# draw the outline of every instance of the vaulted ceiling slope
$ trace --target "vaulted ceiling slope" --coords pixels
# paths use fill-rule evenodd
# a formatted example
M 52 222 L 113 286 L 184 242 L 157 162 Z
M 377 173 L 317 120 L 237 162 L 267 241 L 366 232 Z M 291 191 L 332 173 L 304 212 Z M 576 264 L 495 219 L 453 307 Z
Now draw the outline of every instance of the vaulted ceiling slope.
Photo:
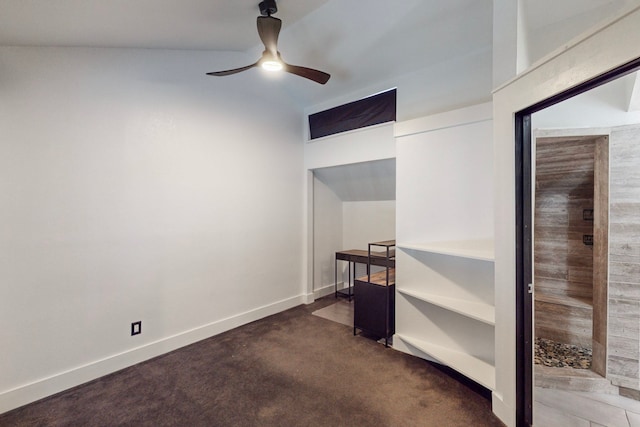
M 341 201 L 376 201 L 395 200 L 396 176 L 396 162 L 395 158 L 323 168 L 314 170 L 315 176 L 335 193 Z

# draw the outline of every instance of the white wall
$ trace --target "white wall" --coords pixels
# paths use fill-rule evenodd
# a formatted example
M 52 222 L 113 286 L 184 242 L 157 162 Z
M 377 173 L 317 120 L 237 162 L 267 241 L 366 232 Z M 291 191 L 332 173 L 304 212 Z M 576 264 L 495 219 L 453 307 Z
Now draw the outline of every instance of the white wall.
M 637 0 L 615 0 L 586 2 L 579 0 L 573 3 L 569 1 L 543 3 L 542 6 L 538 4 L 540 0 L 518 0 L 524 2 L 525 13 L 530 15 L 527 20 L 527 47 L 529 58 L 528 64 L 533 64 L 562 45 L 569 44 L 573 38 L 595 26 L 619 14 L 628 5 Z M 548 8 L 552 6 L 554 8 L 551 14 Z
M 398 177 L 397 185 L 398 215 L 397 239 L 404 244 L 493 238 L 493 195 L 491 190 L 492 174 L 492 140 L 491 103 L 485 103 L 462 109 L 396 124 L 397 153 L 405 155 L 397 160 L 397 168 L 405 170 Z
M 529 57 L 524 4 L 524 0 L 493 0 L 493 47 L 492 51 L 493 57 L 493 87 L 497 87 L 511 79 L 529 65 Z
M 335 271 L 335 252 L 348 249 L 360 249 L 367 250 L 369 242 L 395 239 L 395 200 L 373 201 L 341 201 L 332 190 L 319 180 L 314 179 L 314 254 L 313 258 L 314 272 L 313 288 L 315 298 L 329 294 L 334 291 Z M 338 283 L 340 288 L 347 279 L 348 270 L 346 262 L 338 262 Z M 366 270 L 363 265 L 357 265 L 357 274 L 365 274 Z M 373 248 L 372 250 L 379 251 L 383 248 Z
M 395 200 L 385 200 L 383 201 L 359 201 L 345 202 L 342 204 L 343 220 L 343 248 L 359 248 L 366 249 L 369 242 L 395 239 Z M 371 250 L 382 250 L 381 248 Z
M 221 53 L 214 64 L 212 52 L 57 48 L 4 48 L 0 48 L 0 303 L 0 412 L 235 326 L 298 304 L 303 290 L 303 134 L 301 109 L 280 93 L 277 86 L 264 85 L 258 74 L 217 79 L 203 75 L 234 55 Z M 130 322 L 142 320 L 142 335 L 130 337 Z
M 640 34 L 637 30 L 640 25 L 640 8 L 636 7 L 622 17 L 594 30 L 555 56 L 549 58 L 494 93 L 494 153 L 495 235 L 496 239 L 495 256 L 496 291 L 496 390 L 493 401 L 493 411 L 509 426 L 515 426 L 516 394 L 516 362 L 515 275 L 516 256 L 515 239 L 515 182 L 514 113 L 640 56 Z
M 305 169 L 315 169 L 387 159 L 395 157 L 395 145 L 393 137 L 393 123 L 385 123 L 312 140 L 306 143 L 304 149 Z
M 401 74 L 391 79 L 353 89 L 340 97 L 321 104 L 311 106 L 305 109 L 305 114 L 310 114 L 360 99 L 390 88 L 397 88 L 397 121 L 403 121 L 467 106 L 489 101 L 491 97 L 492 83 L 492 58 L 491 49 L 487 47 L 431 66 L 413 73 Z
M 396 204 L 395 200 L 383 200 L 381 201 L 359 201 L 343 202 L 342 206 L 343 218 L 343 249 L 368 249 L 368 243 L 372 242 L 395 239 L 395 220 Z M 359 265 L 356 268 L 356 275 L 362 275 L 366 274 L 366 267 Z M 383 251 L 385 248 L 377 247 L 372 247 L 372 251 Z
M 314 255 L 313 259 L 314 271 L 313 289 L 315 297 L 319 297 L 326 293 L 334 290 L 335 272 L 335 252 L 343 249 L 343 203 L 335 193 L 321 181 L 314 177 L 313 197 L 314 214 L 313 212 L 314 224 L 313 231 Z
M 575 97 L 567 100 L 538 112 L 532 116 L 532 129 L 564 128 L 566 129 L 575 128 L 610 127 L 640 123 L 640 111 L 627 111 L 629 107 L 629 100 L 636 78 L 636 72 L 623 77 Z

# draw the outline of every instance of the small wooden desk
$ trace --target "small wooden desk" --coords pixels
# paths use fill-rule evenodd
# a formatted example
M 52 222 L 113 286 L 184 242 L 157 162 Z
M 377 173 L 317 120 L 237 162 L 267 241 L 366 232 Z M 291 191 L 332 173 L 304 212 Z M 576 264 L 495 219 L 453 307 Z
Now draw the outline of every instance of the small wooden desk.
M 387 258 L 387 251 L 371 252 L 371 258 L 369 261 L 369 254 L 368 250 L 351 249 L 349 250 L 339 251 L 335 253 L 335 295 L 336 299 L 340 295 L 348 297 L 350 302 L 353 295 L 353 280 L 355 280 L 355 264 L 373 265 L 392 268 L 395 268 L 395 251 L 390 251 L 390 258 Z M 338 272 L 338 261 L 344 261 L 348 262 L 348 287 L 342 290 L 338 290 L 338 284 L 337 280 Z M 352 264 L 353 266 L 353 274 L 352 271 Z M 367 274 L 370 272 L 367 269 Z

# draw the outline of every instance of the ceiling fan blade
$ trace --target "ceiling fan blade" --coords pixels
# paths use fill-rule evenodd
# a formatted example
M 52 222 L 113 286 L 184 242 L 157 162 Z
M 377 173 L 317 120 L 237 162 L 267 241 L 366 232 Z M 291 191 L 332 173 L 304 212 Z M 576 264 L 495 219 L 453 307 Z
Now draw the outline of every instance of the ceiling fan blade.
M 249 69 L 257 66 L 258 62 L 255 63 L 247 66 L 228 70 L 213 72 L 206 73 L 207 75 L 214 76 L 225 76 L 235 74 Z
M 297 75 L 301 77 L 309 79 L 314 81 L 320 84 L 325 84 L 330 78 L 330 74 L 317 70 L 305 67 L 297 66 L 283 63 L 283 70 L 289 73 Z
M 280 30 L 283 22 L 278 18 L 270 16 L 259 16 L 257 19 L 257 27 L 260 38 L 267 50 L 275 57 L 277 57 L 277 43 Z

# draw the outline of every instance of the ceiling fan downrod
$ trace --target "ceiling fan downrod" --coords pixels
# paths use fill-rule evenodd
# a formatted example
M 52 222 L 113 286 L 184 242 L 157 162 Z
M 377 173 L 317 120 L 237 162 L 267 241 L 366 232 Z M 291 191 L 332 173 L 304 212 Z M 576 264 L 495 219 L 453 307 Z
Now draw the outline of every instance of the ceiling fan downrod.
M 259 6 L 260 12 L 262 16 L 270 16 L 278 11 L 277 7 L 276 2 L 275 0 L 265 0 L 261 2 L 260 1 Z

